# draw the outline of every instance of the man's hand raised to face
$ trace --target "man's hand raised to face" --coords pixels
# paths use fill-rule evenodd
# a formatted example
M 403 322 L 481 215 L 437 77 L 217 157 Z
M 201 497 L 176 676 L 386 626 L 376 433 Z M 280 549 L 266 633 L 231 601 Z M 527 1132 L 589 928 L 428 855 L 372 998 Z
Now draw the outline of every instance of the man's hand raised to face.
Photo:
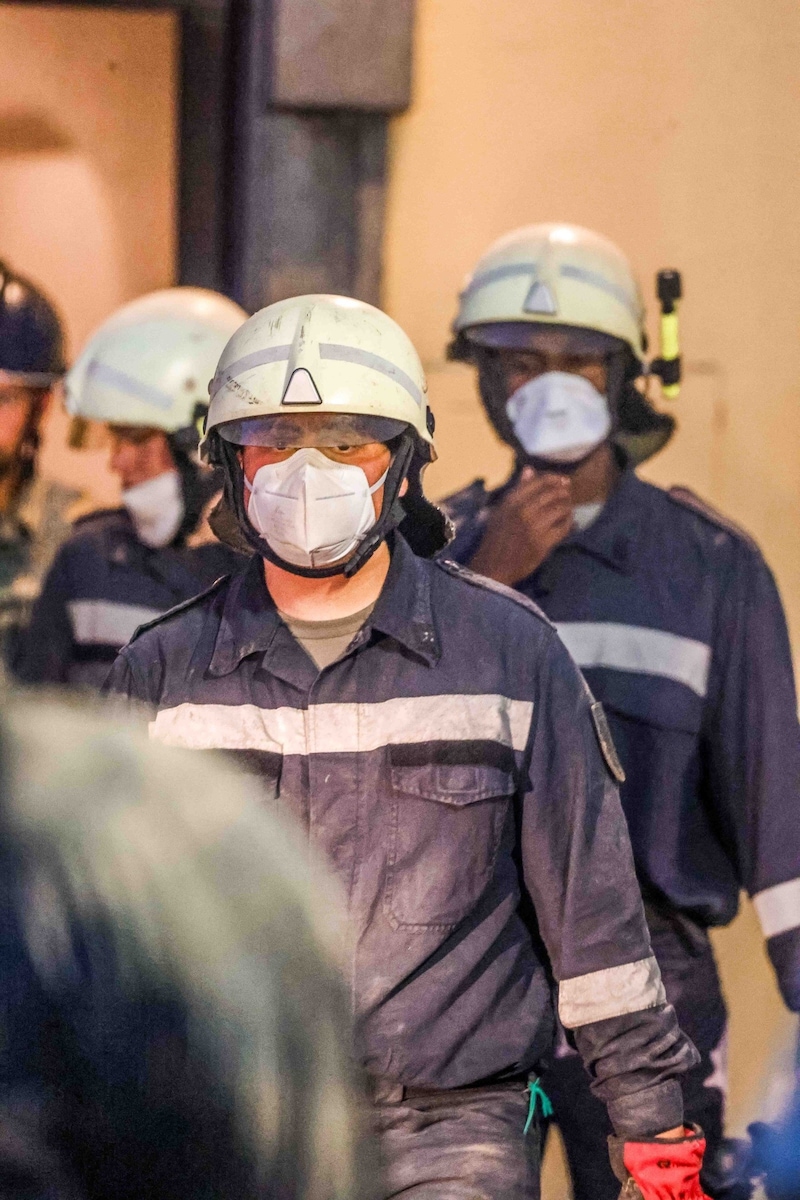
M 567 477 L 549 472 L 537 472 L 527 465 L 522 472 L 519 480 L 491 510 L 484 536 L 476 553 L 469 564 L 471 569 L 506 585 L 513 586 L 536 570 L 556 546 L 567 537 L 573 527 L 573 515 L 570 482 Z

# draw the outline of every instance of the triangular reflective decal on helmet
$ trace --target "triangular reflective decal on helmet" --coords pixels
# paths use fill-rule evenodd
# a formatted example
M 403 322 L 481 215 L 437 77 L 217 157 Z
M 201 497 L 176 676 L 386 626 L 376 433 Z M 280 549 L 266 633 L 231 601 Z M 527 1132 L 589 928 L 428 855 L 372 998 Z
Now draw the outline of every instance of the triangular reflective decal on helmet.
M 555 315 L 557 311 L 556 303 L 548 286 L 540 281 L 534 281 L 523 304 L 523 311 L 530 313 L 537 313 L 547 315 Z
M 319 405 L 323 402 L 310 373 L 304 368 L 297 368 L 292 374 L 281 401 L 281 405 Z

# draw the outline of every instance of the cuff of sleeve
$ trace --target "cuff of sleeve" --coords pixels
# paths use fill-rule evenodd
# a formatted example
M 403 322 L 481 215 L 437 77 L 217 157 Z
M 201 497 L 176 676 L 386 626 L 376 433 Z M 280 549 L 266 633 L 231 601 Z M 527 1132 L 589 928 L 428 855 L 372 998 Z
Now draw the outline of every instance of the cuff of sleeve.
M 800 928 L 793 928 L 768 939 L 766 945 L 774 969 L 776 973 L 781 993 L 787 1007 L 794 1012 L 800 1012 Z
M 683 1098 L 680 1085 L 677 1080 L 667 1080 L 650 1088 L 620 1097 L 607 1103 L 609 1116 L 618 1137 L 629 1140 L 640 1138 L 651 1138 L 658 1134 L 683 1124 L 684 1117 Z

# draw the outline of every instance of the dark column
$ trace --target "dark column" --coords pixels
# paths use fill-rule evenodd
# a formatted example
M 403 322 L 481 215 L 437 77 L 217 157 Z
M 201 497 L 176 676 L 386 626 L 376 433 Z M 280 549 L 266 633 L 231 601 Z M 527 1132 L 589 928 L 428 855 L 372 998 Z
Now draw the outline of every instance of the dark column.
M 380 291 L 380 260 L 388 116 L 406 106 L 409 100 L 412 14 L 412 0 L 249 0 L 237 34 L 233 69 L 236 83 L 233 175 L 228 208 L 229 232 L 228 284 L 233 295 L 250 310 L 295 293 L 319 291 L 344 292 L 377 304 Z
M 229 130 L 231 115 L 230 61 L 232 49 L 228 0 L 191 0 L 180 5 L 180 63 L 178 206 L 178 278 L 180 283 L 225 290 L 225 253 L 227 242 L 227 192 L 230 182 L 231 160 Z

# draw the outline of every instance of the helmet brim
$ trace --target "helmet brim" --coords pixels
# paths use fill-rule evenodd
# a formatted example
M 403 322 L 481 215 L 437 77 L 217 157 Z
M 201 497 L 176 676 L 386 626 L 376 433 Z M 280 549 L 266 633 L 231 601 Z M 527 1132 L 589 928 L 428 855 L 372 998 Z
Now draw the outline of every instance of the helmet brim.
M 286 413 L 237 419 L 222 423 L 216 427 L 216 432 L 226 441 L 235 445 L 282 447 L 360 445 L 374 442 L 388 443 L 408 428 L 406 423 L 396 419 L 358 414 L 320 412 L 316 413 Z

